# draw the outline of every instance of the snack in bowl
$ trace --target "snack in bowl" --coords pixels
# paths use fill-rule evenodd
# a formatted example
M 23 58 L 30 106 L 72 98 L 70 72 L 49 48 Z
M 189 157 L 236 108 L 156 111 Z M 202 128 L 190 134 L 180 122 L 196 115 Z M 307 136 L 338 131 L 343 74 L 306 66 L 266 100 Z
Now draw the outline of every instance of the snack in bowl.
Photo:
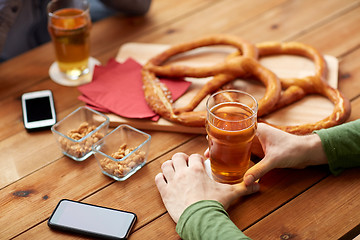
M 95 144 L 93 145 L 92 149 L 102 171 L 106 175 L 118 181 L 124 181 L 136 172 L 143 166 L 145 165 L 147 159 L 151 137 L 150 135 L 128 125 L 124 124 L 120 125 Z
M 54 125 L 51 129 L 63 154 L 77 161 L 82 161 L 88 158 L 92 153 L 92 145 L 102 138 L 107 133 L 109 124 L 109 118 L 103 114 L 100 113 L 87 107 L 79 107 L 79 108 Z
M 59 142 L 62 148 L 63 149 L 69 154 L 78 158 L 91 151 L 91 146 L 104 136 L 104 134 L 102 133 L 96 132 L 89 137 L 85 139 L 84 140 L 81 144 L 77 142 L 67 141 L 69 140 L 65 138 L 61 138 L 60 137 Z M 67 134 L 68 137 L 77 141 L 83 138 L 90 133 L 96 129 L 96 125 L 91 125 L 90 126 L 88 122 L 84 122 L 80 124 L 79 128 L 70 130 Z
M 113 161 L 105 156 L 103 159 L 99 160 L 100 166 L 101 164 L 102 169 L 111 175 L 113 175 L 119 178 L 123 178 L 126 174 L 130 172 L 130 170 L 139 165 L 143 163 L 144 163 L 145 157 L 145 152 L 143 151 L 137 150 L 139 151 L 136 151 L 124 160 L 122 161 Z M 127 144 L 125 142 L 117 151 L 110 155 L 112 157 L 115 159 L 120 160 L 135 150 L 134 148 L 127 148 Z
M 240 77 L 245 80 L 252 75 L 266 86 L 265 95 L 259 101 L 259 122 L 265 122 L 264 117 L 311 94 L 321 95 L 329 99 L 334 105 L 333 112 L 327 117 L 317 122 L 290 126 L 274 126 L 288 132 L 301 135 L 310 133 L 321 128 L 326 128 L 340 124 L 346 121 L 350 115 L 351 107 L 348 99 L 336 89 L 328 85 L 326 81 L 327 75 L 327 65 L 322 54 L 312 46 L 297 42 L 267 42 L 254 45 L 234 36 L 224 35 L 215 35 L 172 46 L 168 49 L 149 60 L 143 67 L 142 73 L 145 98 L 148 104 L 154 111 L 167 120 L 187 126 L 204 126 L 205 120 L 204 112 L 197 112 L 193 111 L 203 98 L 223 88 L 232 89 L 231 81 Z M 259 58 L 271 55 L 282 55 L 296 55 L 307 58 L 313 61 L 315 66 L 315 75 L 302 78 L 272 80 L 278 77 L 260 64 Z M 190 67 L 167 63 L 168 59 L 180 53 L 184 53 L 197 47 L 222 44 L 234 46 L 237 50 L 225 58 L 222 63 L 209 67 Z M 158 83 L 157 76 L 178 77 L 208 77 L 213 76 L 196 95 L 186 107 L 174 108 L 171 97 L 166 88 Z

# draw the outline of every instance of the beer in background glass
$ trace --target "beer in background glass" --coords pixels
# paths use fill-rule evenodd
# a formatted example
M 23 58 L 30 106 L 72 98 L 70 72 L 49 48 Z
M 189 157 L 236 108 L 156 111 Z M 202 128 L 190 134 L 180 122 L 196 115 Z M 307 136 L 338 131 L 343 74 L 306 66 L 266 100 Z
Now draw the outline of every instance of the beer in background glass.
M 79 77 L 88 73 L 89 69 L 88 63 L 90 51 L 90 37 L 91 21 L 89 11 L 89 4 L 87 0 L 53 0 L 48 5 L 48 28 L 55 48 L 56 58 L 60 71 L 64 73 L 69 79 L 74 80 L 78 79 Z
M 214 180 L 224 183 L 232 184 L 241 182 L 244 174 L 247 170 L 249 166 L 251 153 L 250 149 L 257 127 L 257 113 L 258 105 L 256 99 L 248 93 L 236 90 L 224 90 L 216 93 L 209 97 L 206 104 L 207 111 L 206 128 L 208 136 L 211 170 Z

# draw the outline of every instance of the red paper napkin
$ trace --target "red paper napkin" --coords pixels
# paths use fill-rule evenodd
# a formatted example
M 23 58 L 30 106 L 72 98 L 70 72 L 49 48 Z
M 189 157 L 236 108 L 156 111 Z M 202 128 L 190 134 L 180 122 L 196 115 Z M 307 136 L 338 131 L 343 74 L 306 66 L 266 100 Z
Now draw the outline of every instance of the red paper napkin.
M 123 63 L 119 63 L 114 59 L 110 59 L 106 66 L 95 66 L 92 82 L 78 87 L 79 91 L 83 94 L 78 98 L 92 108 L 99 111 L 107 113 L 114 113 L 120 116 L 128 118 L 154 118 L 151 120 L 156 120 L 159 118 L 150 108 L 145 100 L 142 87 L 141 70 L 142 66 L 134 60 L 130 58 Z M 160 78 L 160 81 L 166 85 L 172 94 L 174 100 L 176 100 L 186 92 L 191 83 L 181 79 L 168 79 Z

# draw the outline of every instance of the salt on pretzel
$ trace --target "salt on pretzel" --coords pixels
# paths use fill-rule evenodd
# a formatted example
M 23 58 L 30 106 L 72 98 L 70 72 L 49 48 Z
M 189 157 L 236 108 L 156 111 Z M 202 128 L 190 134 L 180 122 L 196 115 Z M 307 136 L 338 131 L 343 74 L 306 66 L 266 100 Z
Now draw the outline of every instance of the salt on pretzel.
M 288 105 L 300 99 L 309 94 L 319 94 L 329 99 L 334 105 L 333 112 L 327 117 L 314 123 L 291 126 L 277 126 L 269 123 L 262 119 L 258 120 L 264 122 L 290 133 L 301 135 L 307 134 L 319 129 L 331 127 L 342 123 L 346 121 L 350 115 L 351 107 L 349 100 L 342 95 L 338 90 L 333 88 L 325 81 L 327 77 L 327 65 L 323 56 L 314 48 L 308 45 L 298 42 L 287 42 L 283 43 L 275 42 L 266 42 L 257 44 L 256 44 L 259 51 L 259 56 L 260 58 L 265 56 L 283 54 L 303 56 L 313 61 L 315 65 L 315 75 L 302 78 L 280 78 L 281 84 L 284 91 L 279 101 L 273 110 L 276 110 Z
M 152 110 L 164 118 L 174 122 L 189 126 L 199 126 L 203 127 L 205 125 L 206 113 L 205 111 L 194 112 L 195 107 L 200 103 L 203 98 L 217 90 L 223 85 L 233 80 L 237 77 L 242 76 L 253 75 L 263 82 L 266 87 L 266 91 L 264 97 L 259 100 L 259 106 L 258 115 L 268 114 L 273 108 L 280 98 L 281 88 L 280 82 L 276 75 L 269 70 L 259 64 L 257 60 L 257 51 L 254 46 L 239 38 L 233 36 L 221 35 L 209 37 L 173 46 L 167 50 L 151 59 L 145 64 L 142 71 L 143 86 L 146 101 Z M 201 47 L 215 45 L 227 45 L 234 46 L 242 55 L 227 60 L 214 66 L 197 68 L 188 66 L 172 65 L 161 65 L 170 58 L 180 53 Z M 196 77 L 194 78 L 214 76 L 212 80 L 205 84 L 195 98 L 185 107 L 181 109 L 174 109 L 172 105 L 172 98 L 168 89 L 157 79 L 157 75 L 172 77 Z

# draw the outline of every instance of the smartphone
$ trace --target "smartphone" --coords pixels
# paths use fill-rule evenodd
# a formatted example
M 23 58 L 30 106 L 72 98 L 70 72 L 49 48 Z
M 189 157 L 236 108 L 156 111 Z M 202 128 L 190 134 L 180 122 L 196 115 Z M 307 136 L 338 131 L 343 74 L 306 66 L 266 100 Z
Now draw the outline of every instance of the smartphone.
M 53 97 L 51 90 L 43 90 L 39 91 L 24 93 L 21 98 L 23 115 L 23 120 L 25 128 L 30 131 L 33 130 L 45 129 L 49 128 L 56 123 L 56 115 Z
M 128 236 L 137 219 L 137 217 L 135 213 L 99 206 L 66 199 L 62 199 L 58 204 L 50 217 L 48 221 L 48 226 L 53 229 L 58 230 L 62 230 L 81 234 L 92 237 L 104 239 L 127 239 Z

